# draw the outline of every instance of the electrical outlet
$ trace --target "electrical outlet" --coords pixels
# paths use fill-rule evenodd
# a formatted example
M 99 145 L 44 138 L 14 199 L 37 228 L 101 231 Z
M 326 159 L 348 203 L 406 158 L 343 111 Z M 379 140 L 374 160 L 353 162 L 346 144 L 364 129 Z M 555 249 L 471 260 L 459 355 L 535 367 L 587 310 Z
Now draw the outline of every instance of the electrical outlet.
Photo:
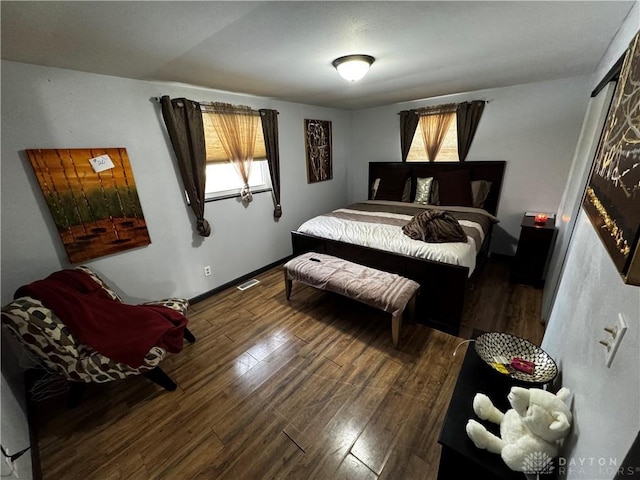
M 204 269 L 204 275 L 206 276 L 210 276 L 212 273 L 211 267 L 209 266 L 205 266 Z
M 623 337 L 628 327 L 626 322 L 622 313 L 618 313 L 618 319 L 616 325 L 613 327 L 606 327 L 605 331 L 610 334 L 611 337 L 608 344 L 606 352 L 606 366 L 610 367 Z

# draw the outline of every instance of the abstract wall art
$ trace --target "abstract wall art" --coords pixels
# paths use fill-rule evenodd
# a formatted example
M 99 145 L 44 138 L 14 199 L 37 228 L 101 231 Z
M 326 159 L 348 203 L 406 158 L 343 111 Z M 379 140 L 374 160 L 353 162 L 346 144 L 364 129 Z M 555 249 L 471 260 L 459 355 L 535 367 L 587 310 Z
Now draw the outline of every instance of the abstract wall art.
M 640 31 L 632 41 L 625 55 L 611 105 L 603 129 L 595 156 L 590 178 L 583 201 L 583 207 L 610 255 L 624 282 L 629 284 L 640 285 Z
M 304 119 L 306 159 L 307 165 L 308 183 L 314 183 L 332 179 L 332 140 L 331 121 Z
M 95 258 L 147 245 L 151 243 L 138 195 L 126 148 L 93 148 L 89 149 L 29 149 L 27 154 L 69 259 L 70 263 L 79 263 Z

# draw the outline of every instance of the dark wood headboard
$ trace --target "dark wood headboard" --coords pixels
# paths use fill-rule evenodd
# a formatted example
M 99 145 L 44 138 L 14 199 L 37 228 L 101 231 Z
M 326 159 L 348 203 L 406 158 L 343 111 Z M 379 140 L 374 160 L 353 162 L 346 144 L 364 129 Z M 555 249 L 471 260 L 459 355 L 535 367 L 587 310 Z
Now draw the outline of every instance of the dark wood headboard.
M 469 162 L 369 162 L 369 180 L 367 189 L 371 195 L 371 186 L 376 178 L 384 178 L 389 172 L 400 173 L 406 172 L 407 177 L 437 177 L 439 172 L 461 170 L 465 169 L 470 170 L 470 180 L 486 180 L 491 182 L 491 189 L 483 208 L 495 216 L 498 208 L 506 161 L 471 161 Z

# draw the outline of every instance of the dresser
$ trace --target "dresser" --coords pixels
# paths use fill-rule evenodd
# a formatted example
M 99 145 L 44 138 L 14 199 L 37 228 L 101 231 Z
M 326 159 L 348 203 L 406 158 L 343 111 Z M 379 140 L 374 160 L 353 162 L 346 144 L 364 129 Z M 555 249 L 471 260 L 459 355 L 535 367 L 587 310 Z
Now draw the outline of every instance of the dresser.
M 476 447 L 466 434 L 466 424 L 469 419 L 475 419 L 487 427 L 489 431 L 499 435 L 499 426 L 478 419 L 473 410 L 473 399 L 476 393 L 480 392 L 485 394 L 491 399 L 495 406 L 503 412 L 511 408 L 507 396 L 512 386 L 517 385 L 527 388 L 534 387 L 542 388 L 540 384 L 525 383 L 497 373 L 482 360 L 476 352 L 473 343 L 468 346 L 437 442 L 442 446 L 437 480 L 442 480 L 487 478 L 493 480 L 527 480 L 533 477 L 520 472 L 513 471 L 505 465 L 500 455 L 494 454 Z M 539 480 L 554 480 L 558 469 L 555 468 L 554 474 L 538 475 Z M 483 332 L 475 330 L 474 338 Z

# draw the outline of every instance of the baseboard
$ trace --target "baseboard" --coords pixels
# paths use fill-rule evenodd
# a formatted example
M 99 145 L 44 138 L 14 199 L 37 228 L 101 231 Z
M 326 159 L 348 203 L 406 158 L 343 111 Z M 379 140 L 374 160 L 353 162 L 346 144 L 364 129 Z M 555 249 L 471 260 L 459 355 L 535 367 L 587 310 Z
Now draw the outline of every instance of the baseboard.
M 224 284 L 188 300 L 191 304 L 195 304 L 208 298 L 222 291 L 241 283 L 265 272 L 293 258 L 293 254 L 267 265 Z

